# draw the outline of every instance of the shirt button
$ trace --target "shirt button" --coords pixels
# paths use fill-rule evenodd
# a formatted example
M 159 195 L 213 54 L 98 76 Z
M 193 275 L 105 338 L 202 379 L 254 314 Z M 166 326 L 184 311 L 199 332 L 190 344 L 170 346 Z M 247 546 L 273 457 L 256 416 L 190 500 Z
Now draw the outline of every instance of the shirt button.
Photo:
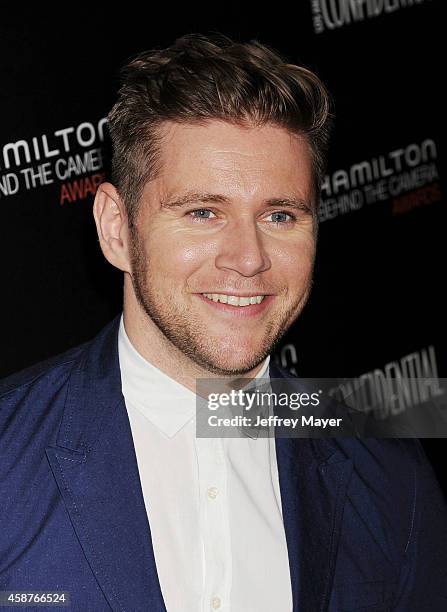
M 221 606 L 221 599 L 218 597 L 213 597 L 211 601 L 211 605 L 212 609 L 219 609 Z
M 210 499 L 214 499 L 217 497 L 218 493 L 218 489 L 215 487 L 209 487 L 207 491 L 208 498 Z

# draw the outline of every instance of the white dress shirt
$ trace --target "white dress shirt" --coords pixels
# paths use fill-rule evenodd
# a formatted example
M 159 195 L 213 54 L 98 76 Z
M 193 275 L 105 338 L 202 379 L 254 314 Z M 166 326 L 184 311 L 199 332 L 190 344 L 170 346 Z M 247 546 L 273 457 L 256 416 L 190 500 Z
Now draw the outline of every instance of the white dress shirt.
M 121 319 L 119 334 L 119 357 L 123 391 L 134 442 L 143 494 L 150 527 L 157 571 L 167 612 L 292 612 L 292 599 L 287 547 L 283 523 L 274 437 L 208 438 L 198 438 L 195 434 L 196 395 L 144 359 L 131 344 Z M 268 377 L 269 356 L 257 376 Z

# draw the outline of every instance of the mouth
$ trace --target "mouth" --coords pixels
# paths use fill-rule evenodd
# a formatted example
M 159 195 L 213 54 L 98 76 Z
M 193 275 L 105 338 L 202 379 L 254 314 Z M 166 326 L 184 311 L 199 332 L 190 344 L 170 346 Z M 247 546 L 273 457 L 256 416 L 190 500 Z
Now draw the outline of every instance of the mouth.
M 264 295 L 238 296 L 234 295 L 207 293 L 201 294 L 208 299 L 214 302 L 219 302 L 223 304 L 228 304 L 232 306 L 240 307 L 244 307 L 256 304 L 260 304 L 266 296 Z
M 273 295 L 252 294 L 243 296 L 239 295 L 211 293 L 201 293 L 196 295 L 212 308 L 223 313 L 227 313 L 233 316 L 240 317 L 254 316 L 263 312 L 272 301 L 274 297 Z

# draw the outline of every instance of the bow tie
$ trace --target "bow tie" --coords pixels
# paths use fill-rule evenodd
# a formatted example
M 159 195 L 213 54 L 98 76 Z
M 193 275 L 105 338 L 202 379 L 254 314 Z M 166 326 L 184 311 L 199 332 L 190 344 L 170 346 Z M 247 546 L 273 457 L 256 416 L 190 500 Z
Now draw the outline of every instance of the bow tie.
M 252 379 L 248 385 L 242 389 L 241 399 L 242 399 L 241 405 L 232 408 L 232 415 L 241 417 L 240 422 L 236 427 L 240 437 L 248 437 L 255 440 L 259 437 L 267 437 L 272 434 L 269 430 L 268 426 L 262 423 L 262 419 L 266 418 L 272 413 L 268 401 L 262 401 L 271 397 L 271 388 L 269 379 Z
M 206 380 L 197 395 L 198 399 L 197 406 L 197 421 L 196 436 L 201 437 L 248 437 L 252 439 L 269 436 L 269 427 L 260 420 L 267 417 L 272 413 L 269 401 L 271 395 L 270 378 L 254 378 L 247 382 L 243 379 L 236 380 L 233 386 L 229 386 L 223 380 Z M 212 421 L 226 424 L 214 427 L 210 426 Z M 213 403 L 209 404 L 212 398 Z

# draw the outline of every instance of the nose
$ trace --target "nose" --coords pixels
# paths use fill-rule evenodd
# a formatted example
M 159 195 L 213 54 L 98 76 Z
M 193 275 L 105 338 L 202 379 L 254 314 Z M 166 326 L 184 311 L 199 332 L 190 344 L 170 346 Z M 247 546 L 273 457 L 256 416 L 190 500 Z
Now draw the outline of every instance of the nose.
M 271 267 L 271 262 L 266 250 L 266 246 L 263 241 L 264 237 L 257 226 L 255 220 L 245 219 L 239 219 L 235 224 L 224 233 L 215 262 L 217 268 L 235 271 L 241 275 L 246 277 L 250 277 L 267 270 Z

